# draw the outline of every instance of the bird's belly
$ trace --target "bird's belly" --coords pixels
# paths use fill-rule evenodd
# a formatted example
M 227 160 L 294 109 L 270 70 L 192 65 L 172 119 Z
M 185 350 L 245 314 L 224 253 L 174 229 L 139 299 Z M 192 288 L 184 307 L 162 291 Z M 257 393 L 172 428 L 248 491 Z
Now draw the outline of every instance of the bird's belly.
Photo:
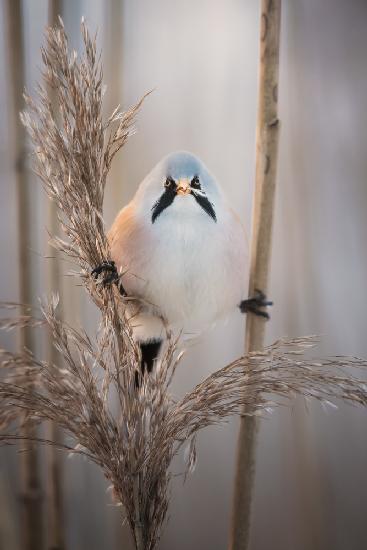
M 231 250 L 230 245 L 221 238 L 215 227 L 212 233 L 201 236 L 188 227 L 173 235 L 161 238 L 155 242 L 148 261 L 143 262 L 135 268 L 136 277 L 129 276 L 126 282 L 128 292 L 142 297 L 154 305 L 155 312 L 162 315 L 170 325 L 186 332 L 195 332 L 203 330 L 218 319 L 225 316 L 238 305 L 243 296 L 244 270 L 241 252 Z M 134 265 L 128 270 L 134 273 Z

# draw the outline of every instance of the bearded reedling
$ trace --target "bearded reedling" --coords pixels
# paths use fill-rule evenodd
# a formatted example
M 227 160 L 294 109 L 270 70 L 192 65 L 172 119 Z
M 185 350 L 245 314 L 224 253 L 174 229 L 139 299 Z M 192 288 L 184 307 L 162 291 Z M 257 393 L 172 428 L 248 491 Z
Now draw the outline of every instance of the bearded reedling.
M 219 185 L 201 161 L 191 153 L 182 151 L 173 153 L 162 159 L 141 183 L 132 201 L 119 212 L 108 234 L 112 257 L 93 270 L 94 275 L 104 274 L 104 283 L 115 281 L 120 285 L 121 292 L 135 299 L 131 303 L 135 339 L 139 343 L 142 354 L 142 372 L 151 371 L 165 337 L 165 325 L 175 332 L 182 331 L 186 337 L 199 334 L 238 307 L 242 313 L 249 311 L 267 318 L 268 314 L 261 307 L 272 305 L 259 290 L 253 298 L 245 299 L 247 260 L 246 241 L 242 225 L 228 203 Z

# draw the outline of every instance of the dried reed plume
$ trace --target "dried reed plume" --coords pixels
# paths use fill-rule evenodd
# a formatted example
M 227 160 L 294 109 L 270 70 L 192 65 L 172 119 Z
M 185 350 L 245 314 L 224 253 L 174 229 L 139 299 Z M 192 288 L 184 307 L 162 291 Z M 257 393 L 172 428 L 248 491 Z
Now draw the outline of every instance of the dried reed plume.
M 35 148 L 35 166 L 49 196 L 58 206 L 63 229 L 68 240 L 53 239 L 55 246 L 79 264 L 79 274 L 86 289 L 101 312 L 101 322 L 95 339 L 57 319 L 57 295 L 41 306 L 41 314 L 36 317 L 24 315 L 18 320 L 3 319 L 2 328 L 46 326 L 63 362 L 63 367 L 39 360 L 26 348 L 17 354 L 0 351 L 3 374 L 0 385 L 2 442 L 12 442 L 21 438 L 12 421 L 25 415 L 37 422 L 52 420 L 64 429 L 70 438 L 70 444 L 61 446 L 68 451 L 84 455 L 100 466 L 113 487 L 115 497 L 122 505 L 138 550 L 150 550 L 157 546 L 168 508 L 169 468 L 173 457 L 184 443 L 189 445 L 188 472 L 195 462 L 195 438 L 199 429 L 219 422 L 230 415 L 241 413 L 244 405 L 250 405 L 251 414 L 259 414 L 273 404 L 274 399 L 299 394 L 327 401 L 331 398 L 342 398 L 352 403 L 367 404 L 367 387 L 347 371 L 352 367 L 367 367 L 367 360 L 340 357 L 317 362 L 303 357 L 304 350 L 314 344 L 314 338 L 281 340 L 261 352 L 242 357 L 211 375 L 177 402 L 170 395 L 168 389 L 181 355 L 178 351 L 179 343 L 170 337 L 158 368 L 143 379 L 138 391 L 135 382 L 135 374 L 140 365 L 140 351 L 133 339 L 124 300 L 115 285 L 105 286 L 89 274 L 94 267 L 110 257 L 102 215 L 103 199 L 106 181 L 113 157 L 125 143 L 132 130 L 132 124 L 142 102 L 123 115 L 117 108 L 107 121 L 102 120 L 102 85 L 101 66 L 96 56 L 96 45 L 82 21 L 82 31 L 85 49 L 84 55 L 79 61 L 75 53 L 69 54 L 66 35 L 60 19 L 60 26 L 47 30 L 47 47 L 42 51 L 44 66 L 44 83 L 39 88 L 36 102 L 26 95 L 28 110 L 21 116 Z M 46 91 L 48 84 L 54 88 L 58 98 L 59 114 L 54 113 Z M 40 443 L 55 444 L 39 438 Z

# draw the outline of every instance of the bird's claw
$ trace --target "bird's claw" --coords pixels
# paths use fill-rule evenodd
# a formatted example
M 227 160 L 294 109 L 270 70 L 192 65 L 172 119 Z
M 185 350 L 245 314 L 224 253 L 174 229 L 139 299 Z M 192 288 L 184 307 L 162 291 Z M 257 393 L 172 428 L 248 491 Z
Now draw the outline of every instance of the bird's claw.
M 273 305 L 273 302 L 267 300 L 265 294 L 261 290 L 255 289 L 255 295 L 251 298 L 242 301 L 239 306 L 241 312 L 246 313 L 250 312 L 258 316 L 265 317 L 263 318 L 269 319 L 270 317 L 268 313 L 258 308 L 261 308 Z
M 92 270 L 91 275 L 95 277 L 96 278 L 103 272 L 109 272 L 109 273 L 103 280 L 104 283 L 108 283 L 113 281 L 114 280 L 118 279 L 118 274 L 116 266 L 114 261 L 110 260 L 104 260 L 101 264 L 97 266 Z
M 119 275 L 114 261 L 110 260 L 104 260 L 101 264 L 97 266 L 92 270 L 91 275 L 96 278 L 102 273 L 104 273 L 104 276 L 102 280 L 102 283 L 104 287 L 112 283 L 117 283 L 119 280 Z

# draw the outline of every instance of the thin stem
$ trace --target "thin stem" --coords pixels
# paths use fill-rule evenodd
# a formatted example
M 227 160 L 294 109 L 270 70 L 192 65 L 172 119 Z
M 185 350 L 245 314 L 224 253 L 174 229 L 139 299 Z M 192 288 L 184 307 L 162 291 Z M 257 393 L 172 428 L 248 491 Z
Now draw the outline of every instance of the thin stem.
M 258 105 L 256 145 L 256 175 L 252 234 L 249 291 L 250 297 L 257 288 L 266 293 L 268 284 L 270 263 L 271 244 L 278 146 L 279 122 L 277 116 L 280 21 L 281 0 L 262 0 L 261 5 L 259 94 Z M 238 444 L 232 519 L 229 548 L 233 550 L 246 550 L 249 540 L 252 493 L 254 479 L 256 438 L 258 422 L 254 416 L 248 416 L 250 409 L 245 406 L 241 420 Z M 245 346 L 247 352 L 262 350 L 264 345 L 265 323 L 264 319 L 254 315 L 249 315 L 246 325 Z
M 63 500 L 63 470 L 60 454 L 56 446 L 50 446 L 47 450 L 47 457 L 46 468 L 47 472 L 46 485 L 46 503 L 47 549 L 52 550 L 64 550 L 65 546 Z M 49 295 L 57 289 L 61 289 L 59 252 L 48 243 L 47 285 Z M 48 216 L 48 228 L 51 235 L 58 235 L 57 207 L 53 201 L 47 200 Z M 58 16 L 62 16 L 63 0 L 49 0 L 48 9 L 49 25 L 56 25 L 58 21 Z M 49 337 L 47 343 L 47 349 L 48 361 L 52 364 L 62 365 L 62 359 L 55 347 L 51 337 Z M 57 443 L 62 443 L 62 431 L 52 420 L 47 426 L 49 439 Z M 48 96 L 56 115 L 58 105 L 55 91 L 50 87 L 48 91 Z M 62 318 L 61 306 L 59 308 L 59 318 Z
M 19 119 L 19 113 L 23 106 L 22 94 L 24 87 L 24 56 L 22 10 L 22 2 L 18 0 L 8 0 L 6 4 L 6 11 L 8 35 L 8 43 L 10 79 L 10 92 L 13 102 L 13 127 L 15 131 L 15 168 L 18 204 L 18 249 L 20 266 L 19 273 L 19 300 L 21 304 L 30 304 L 32 300 L 31 275 L 29 256 L 29 242 L 30 220 L 28 188 L 28 180 L 25 165 L 25 147 L 26 141 L 25 130 Z M 32 422 L 26 421 L 22 430 L 25 440 L 23 448 L 27 451 L 20 455 L 21 487 L 20 501 L 22 508 L 22 523 L 23 546 L 24 550 L 40 550 L 43 541 L 42 524 L 42 500 L 41 483 L 39 477 L 39 455 L 37 447 L 30 441 L 36 436 L 37 430 Z M 29 328 L 25 327 L 18 330 L 18 344 L 21 351 L 26 346 L 31 349 L 33 343 Z M 25 306 L 21 306 L 21 316 L 27 313 Z
M 140 474 L 135 474 L 133 480 L 133 489 L 134 507 L 135 513 L 134 530 L 136 546 L 136 550 L 145 550 L 144 538 L 143 529 L 143 525 L 141 517 L 140 502 L 139 496 L 140 492 Z

